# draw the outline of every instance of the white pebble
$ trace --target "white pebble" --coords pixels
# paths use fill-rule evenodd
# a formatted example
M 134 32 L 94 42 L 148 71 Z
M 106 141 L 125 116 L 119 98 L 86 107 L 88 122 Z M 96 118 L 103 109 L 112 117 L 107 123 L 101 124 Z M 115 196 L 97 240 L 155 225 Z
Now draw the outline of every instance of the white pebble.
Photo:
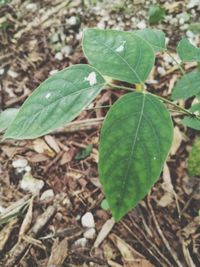
M 14 160 L 12 163 L 12 166 L 15 168 L 24 168 L 28 165 L 28 161 L 25 159 L 16 159 L 18 160 Z
M 44 184 L 44 181 L 42 180 L 37 179 L 33 177 L 32 176 L 30 173 L 26 173 L 23 177 L 21 181 L 20 182 L 20 188 L 25 191 L 30 192 L 34 194 L 39 194 L 39 191 L 43 188 Z
M 137 27 L 140 29 L 145 29 L 146 28 L 146 24 L 144 20 L 140 21 L 138 24 L 137 22 Z
M 81 222 L 83 227 L 92 228 L 96 227 L 95 226 L 94 218 L 92 213 L 90 212 L 85 213 L 82 217 L 81 220 Z
M 2 67 L 0 70 L 0 75 L 3 75 L 5 71 L 4 67 L 3 69 Z
M 67 57 L 68 56 L 69 56 L 72 51 L 72 46 L 67 45 L 65 46 L 61 49 L 62 54 Z
M 87 239 L 94 239 L 96 234 L 96 230 L 94 228 L 90 228 L 87 230 L 86 231 L 84 234 L 84 237 Z
M 157 67 L 157 70 L 160 75 L 164 75 L 166 72 L 166 70 L 162 67 Z
M 56 69 L 52 70 L 49 72 L 49 75 L 53 75 L 57 73 L 59 71 Z
M 66 19 L 66 23 L 72 26 L 76 25 L 77 23 L 77 18 L 74 16 L 73 16 L 68 19 Z
M 83 238 L 81 238 L 75 241 L 74 243 L 75 247 L 80 247 L 84 248 L 86 245 L 88 241 L 87 240 L 84 236 Z
M 41 196 L 40 199 L 41 200 L 45 200 L 49 198 L 54 197 L 54 193 L 52 189 L 47 189 L 49 190 L 44 191 Z
M 57 52 L 55 55 L 55 59 L 59 60 L 59 61 L 63 60 L 63 54 L 61 52 Z

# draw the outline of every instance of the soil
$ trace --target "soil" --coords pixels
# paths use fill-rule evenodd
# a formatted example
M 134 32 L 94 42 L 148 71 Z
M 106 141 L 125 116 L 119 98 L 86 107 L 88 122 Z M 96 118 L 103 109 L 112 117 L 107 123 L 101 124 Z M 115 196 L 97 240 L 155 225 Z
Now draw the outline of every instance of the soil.
M 99 130 L 108 109 L 86 109 L 74 122 L 51 134 L 34 140 L 17 141 L 8 139 L 0 144 L 0 266 L 5 267 L 17 266 L 21 267 L 64 266 L 111 266 L 115 267 L 126 266 L 187 267 L 200 266 L 199 199 L 200 181 L 198 177 L 189 177 L 187 167 L 187 159 L 193 143 L 200 133 L 185 127 L 180 123 L 181 118 L 176 113 L 172 113 L 175 128 L 173 146 L 160 177 L 146 198 L 144 199 L 118 223 L 114 222 L 109 211 L 102 208 L 101 204 L 104 197 L 97 172 Z M 37 86 L 50 75 L 73 64 L 87 63 L 81 48 L 81 38 L 83 30 L 89 27 L 108 28 L 126 30 L 141 29 L 149 26 L 148 17 L 149 7 L 153 4 L 163 5 L 166 10 L 165 19 L 153 27 L 163 30 L 167 37 L 169 51 L 178 59 L 175 52 L 176 46 L 181 37 L 185 36 L 198 45 L 199 41 L 199 33 L 195 34 L 188 29 L 192 23 L 197 23 L 200 15 L 200 5 L 198 1 L 146 1 L 140 0 L 130 1 L 73 1 L 55 0 L 33 1 L 14 0 L 10 1 L 0 1 L 0 111 L 10 107 L 18 108 Z M 148 90 L 164 97 L 169 97 L 176 81 L 181 74 L 178 68 L 165 53 L 158 53 L 155 65 L 146 84 Z M 110 105 L 123 94 L 123 90 L 104 90 L 92 103 L 97 106 Z M 187 63 L 184 67 L 188 72 L 195 68 L 196 64 Z M 187 107 L 193 99 L 186 101 L 180 101 L 180 105 Z

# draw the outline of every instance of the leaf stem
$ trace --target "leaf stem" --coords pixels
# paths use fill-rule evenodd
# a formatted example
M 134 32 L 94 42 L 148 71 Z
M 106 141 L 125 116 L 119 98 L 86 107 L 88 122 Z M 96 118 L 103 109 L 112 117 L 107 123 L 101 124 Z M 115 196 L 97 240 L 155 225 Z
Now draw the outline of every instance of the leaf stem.
M 131 92 L 135 91 L 135 89 L 130 87 L 123 86 L 119 85 L 121 86 L 117 85 L 107 82 L 107 85 L 114 89 L 123 89 L 129 91 L 133 91 Z

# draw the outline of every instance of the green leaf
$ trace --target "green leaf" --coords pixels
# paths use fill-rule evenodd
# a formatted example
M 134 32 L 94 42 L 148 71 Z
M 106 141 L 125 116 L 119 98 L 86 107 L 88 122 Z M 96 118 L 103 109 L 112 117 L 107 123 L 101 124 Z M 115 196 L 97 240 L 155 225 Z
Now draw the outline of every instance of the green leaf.
M 188 30 L 194 32 L 192 33 L 199 34 L 200 32 L 200 23 L 196 22 L 198 23 L 191 23 L 188 28 Z
M 151 7 L 150 5 L 149 14 L 149 23 L 152 24 L 156 24 L 162 20 L 163 20 L 163 19 L 165 16 L 165 9 L 159 5 L 152 5 Z
M 179 79 L 178 80 L 176 83 L 172 93 L 172 98 L 173 100 L 182 99 L 186 99 L 200 93 L 200 72 L 196 71 L 194 71 L 186 74 Z
M 90 66 L 86 65 L 75 65 L 59 72 L 52 76 L 42 83 L 24 103 L 18 113 L 15 119 L 5 133 L 5 138 L 26 139 L 31 139 L 48 133 L 74 119 L 97 95 L 105 84 L 103 77 L 99 74 L 97 70 Z
M 97 68 L 102 74 L 110 77 L 115 79 L 131 83 L 143 83 L 147 78 L 153 66 L 155 59 L 154 53 L 152 47 L 142 39 L 131 32 L 127 32 L 112 30 L 87 29 L 84 33 L 83 40 L 83 45 L 84 53 L 91 65 Z
M 89 155 L 90 157 L 91 151 L 92 153 L 93 145 L 91 144 L 89 144 L 86 148 L 82 150 L 78 153 L 77 154 L 75 157 L 76 160 L 81 160 L 87 158 Z
M 200 48 L 198 48 L 191 44 L 187 38 L 183 38 L 179 43 L 177 47 L 177 53 L 178 53 L 180 58 L 183 62 L 187 62 L 200 61 Z
M 161 30 L 153 29 L 143 29 L 141 30 L 137 30 L 133 32 L 136 35 L 140 37 L 144 40 L 149 43 L 149 45 L 153 47 L 154 52 L 164 51 L 166 49 L 165 42 L 165 34 Z
M 147 194 L 159 176 L 172 143 L 173 133 L 173 127 L 171 118 L 169 113 L 165 107 L 156 97 L 149 94 L 136 92 L 127 94 L 119 99 L 110 110 L 107 115 L 101 131 L 99 159 L 99 172 L 100 178 L 106 198 L 111 209 L 113 215 L 116 220 L 119 220 Z
M 6 130 L 10 125 L 15 118 L 17 114 L 18 110 L 19 109 L 14 108 L 10 108 L 5 110 L 0 113 L 0 132 L 2 132 Z
M 200 130 L 200 119 L 196 118 L 194 115 L 194 117 L 190 116 L 185 116 L 181 122 L 182 122 L 182 124 L 188 127 L 196 130 Z
M 188 161 L 188 172 L 190 176 L 200 176 L 200 138 L 197 138 L 194 143 L 192 149 L 189 154 Z
M 101 203 L 101 208 L 104 210 L 110 210 L 109 204 L 108 203 L 106 199 L 104 199 Z

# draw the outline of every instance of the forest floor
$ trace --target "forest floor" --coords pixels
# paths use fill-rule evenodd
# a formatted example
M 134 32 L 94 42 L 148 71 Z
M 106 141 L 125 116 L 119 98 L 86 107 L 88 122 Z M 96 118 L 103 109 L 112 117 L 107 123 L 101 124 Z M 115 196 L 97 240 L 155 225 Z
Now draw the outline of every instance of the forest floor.
M 104 197 L 97 173 L 99 131 L 106 112 L 104 108 L 85 111 L 72 123 L 60 130 L 41 138 L 25 141 L 6 140 L 0 144 L 0 266 L 5 267 L 79 266 L 144 267 L 187 267 L 200 266 L 200 237 L 199 228 L 200 218 L 199 213 L 200 207 L 199 203 L 200 180 L 196 177 L 189 177 L 187 169 L 187 157 L 195 138 L 200 134 L 180 124 L 180 117 L 174 116 L 174 140 L 169 156 L 159 179 L 147 197 L 143 200 L 119 222 L 115 223 L 109 211 L 102 209 L 101 204 Z M 164 5 L 166 12 L 164 20 L 154 27 L 163 30 L 167 37 L 169 51 L 177 59 L 175 47 L 182 36 L 186 36 L 199 45 L 199 35 L 188 30 L 190 24 L 198 22 L 200 15 L 200 1 L 146 1 L 142 0 L 132 1 L 80 1 L 54 0 L 35 1 L 13 0 L 11 1 L 0 1 L 0 111 L 12 107 L 19 108 L 30 93 L 50 75 L 72 64 L 86 63 L 81 46 L 81 38 L 83 30 L 88 27 L 109 28 L 125 30 L 140 29 L 149 26 L 147 13 L 152 2 Z M 147 89 L 164 97 L 170 96 L 173 87 L 180 74 L 179 69 L 165 53 L 157 55 L 156 63 L 147 82 Z M 124 91 L 105 90 L 94 100 L 93 105 L 111 105 Z M 187 71 L 194 69 L 197 65 L 189 63 L 184 66 Z M 179 101 L 181 106 L 188 105 L 183 101 Z

